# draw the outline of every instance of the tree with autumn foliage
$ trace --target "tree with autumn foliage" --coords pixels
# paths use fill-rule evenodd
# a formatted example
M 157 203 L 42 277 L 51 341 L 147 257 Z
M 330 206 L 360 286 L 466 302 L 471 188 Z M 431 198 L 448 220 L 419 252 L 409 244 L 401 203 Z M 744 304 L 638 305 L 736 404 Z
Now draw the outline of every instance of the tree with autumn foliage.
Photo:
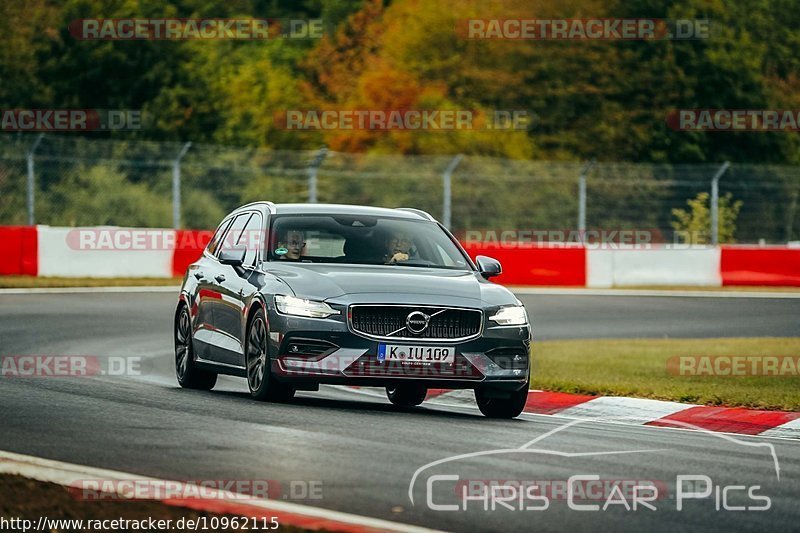
M 794 29 L 800 26 L 800 14 L 791 0 L 751 0 L 745 3 L 727 3 L 720 0 L 451 0 L 443 3 L 420 0 L 316 0 L 268 2 L 237 0 L 215 5 L 199 0 L 176 0 L 165 4 L 146 1 L 68 0 L 59 5 L 39 0 L 5 0 L 0 11 L 0 104 L 3 108 L 58 107 L 143 109 L 149 118 L 143 131 L 113 133 L 155 140 L 183 140 L 281 148 L 315 148 L 324 143 L 336 150 L 415 154 L 463 153 L 524 159 L 677 162 L 735 161 L 797 163 L 799 137 L 782 133 L 713 133 L 672 131 L 665 125 L 667 112 L 681 108 L 748 108 L 789 109 L 800 107 L 800 37 Z M 324 38 L 243 42 L 221 41 L 79 41 L 66 30 L 75 19 L 100 16 L 111 18 L 135 17 L 322 18 L 328 31 Z M 710 19 L 711 38 L 693 40 L 595 41 L 478 40 L 465 38 L 456 28 L 468 18 L 606 18 Z M 484 114 L 493 110 L 527 110 L 536 115 L 535 127 L 522 131 L 285 131 L 274 119 L 276 112 L 295 109 L 470 109 Z

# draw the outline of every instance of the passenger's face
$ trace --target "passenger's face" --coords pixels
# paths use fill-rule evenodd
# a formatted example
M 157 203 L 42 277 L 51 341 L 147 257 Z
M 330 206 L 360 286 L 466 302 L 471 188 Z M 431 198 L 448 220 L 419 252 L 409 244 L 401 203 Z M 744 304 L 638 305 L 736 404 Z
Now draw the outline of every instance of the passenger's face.
M 391 235 L 387 243 L 387 249 L 390 254 L 399 253 L 403 253 L 408 254 L 413 243 L 411 237 L 405 233 L 399 232 Z
M 287 232 L 285 245 L 288 251 L 285 255 L 286 258 L 294 260 L 299 260 L 306 244 L 303 232 L 299 231 L 290 231 Z

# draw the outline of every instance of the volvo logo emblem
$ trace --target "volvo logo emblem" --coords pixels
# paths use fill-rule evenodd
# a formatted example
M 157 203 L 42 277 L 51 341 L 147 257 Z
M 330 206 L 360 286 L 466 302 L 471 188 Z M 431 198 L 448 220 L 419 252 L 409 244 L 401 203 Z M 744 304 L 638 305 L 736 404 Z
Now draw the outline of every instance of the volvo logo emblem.
M 406 327 L 412 334 L 419 334 L 425 331 L 429 324 L 430 317 L 424 313 L 417 311 L 413 311 L 406 317 Z

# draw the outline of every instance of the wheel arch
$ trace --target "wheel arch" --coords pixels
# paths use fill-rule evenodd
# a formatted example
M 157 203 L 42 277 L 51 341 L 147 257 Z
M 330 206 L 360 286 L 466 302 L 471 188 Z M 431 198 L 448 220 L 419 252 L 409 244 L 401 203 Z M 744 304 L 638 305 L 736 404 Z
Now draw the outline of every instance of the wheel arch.
M 253 318 L 259 309 L 263 310 L 265 323 L 267 328 L 268 333 L 270 330 L 270 326 L 266 303 L 264 296 L 259 293 L 257 293 L 252 299 L 248 308 L 244 323 L 243 339 L 246 339 L 249 328 Z M 269 349 L 269 338 L 267 345 Z
M 177 324 L 178 316 L 183 306 L 190 310 L 189 311 L 189 317 L 191 322 L 192 319 L 191 308 L 188 297 L 183 291 L 179 296 L 178 302 L 175 308 L 173 319 L 174 324 Z

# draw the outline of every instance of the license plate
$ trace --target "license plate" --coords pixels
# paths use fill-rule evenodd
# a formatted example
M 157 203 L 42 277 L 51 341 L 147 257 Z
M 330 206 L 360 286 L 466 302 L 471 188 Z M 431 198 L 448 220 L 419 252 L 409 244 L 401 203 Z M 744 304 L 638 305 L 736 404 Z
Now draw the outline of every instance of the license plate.
M 428 365 L 434 363 L 441 363 L 452 364 L 455 357 L 455 347 L 427 346 L 417 346 L 386 344 L 380 343 L 378 346 L 378 361 L 385 362 L 397 362 L 415 365 Z

